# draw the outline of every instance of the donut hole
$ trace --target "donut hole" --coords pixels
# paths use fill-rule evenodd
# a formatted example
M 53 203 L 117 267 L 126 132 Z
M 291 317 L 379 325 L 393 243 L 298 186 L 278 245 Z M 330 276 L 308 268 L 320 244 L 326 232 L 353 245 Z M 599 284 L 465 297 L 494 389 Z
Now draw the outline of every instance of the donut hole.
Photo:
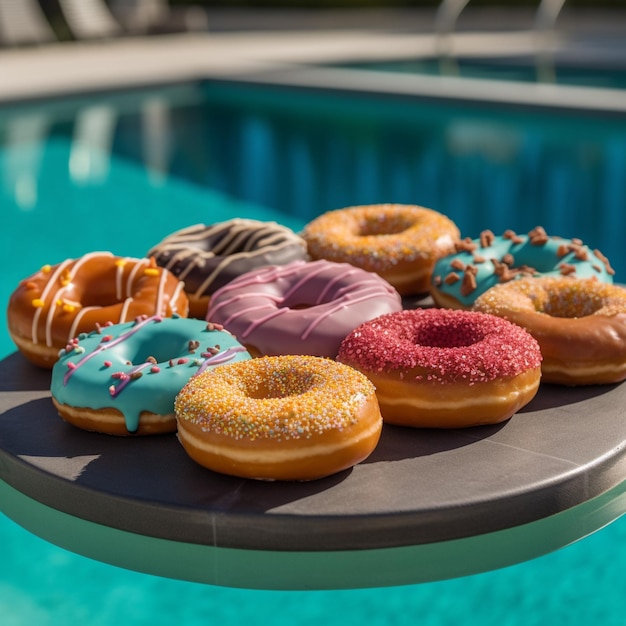
M 119 300 L 114 292 L 98 291 L 93 292 L 88 291 L 81 295 L 80 302 L 83 307 L 92 307 L 105 308 L 109 306 L 118 304 L 122 301 Z
M 244 380 L 243 391 L 247 397 L 254 400 L 287 398 L 304 394 L 315 388 L 319 383 L 319 377 L 313 373 L 309 372 L 299 372 L 291 370 L 277 371 L 270 376 L 259 379 L 253 378 L 249 380 Z
M 87 289 L 78 281 L 70 285 L 65 286 L 63 292 L 63 299 L 78 302 L 83 308 L 88 307 L 106 308 L 106 307 L 119 304 L 121 301 L 118 297 L 115 288 L 115 283 L 111 281 L 109 276 L 95 276 Z
M 159 363 L 166 363 L 173 359 L 188 358 L 193 358 L 200 355 L 200 352 L 204 350 L 204 346 L 198 348 L 194 353 L 190 352 L 189 337 L 182 338 L 178 335 L 173 335 L 166 333 L 160 333 L 158 342 L 154 341 L 139 345 L 123 354 L 125 359 L 135 365 L 143 363 L 153 358 Z
M 580 293 L 576 292 L 570 293 L 566 291 L 560 293 L 556 291 L 548 293 L 548 296 L 543 306 L 542 312 L 552 317 L 561 318 L 577 318 L 590 316 L 603 308 L 604 304 L 603 299 L 588 293 L 586 297 L 580 297 Z
M 415 226 L 415 220 L 409 221 L 401 216 L 393 217 L 377 217 L 379 216 L 365 219 L 357 224 L 357 235 L 362 237 L 388 235 L 393 235 L 401 233 Z
M 315 306 L 315 304 L 309 302 L 305 302 L 298 299 L 292 300 L 287 299 L 277 303 L 279 308 L 286 308 L 292 310 L 304 310 Z
M 471 346 L 484 340 L 484 334 L 479 328 L 466 324 L 445 323 L 422 328 L 418 328 L 413 338 L 413 343 L 420 346 L 435 348 L 455 348 Z

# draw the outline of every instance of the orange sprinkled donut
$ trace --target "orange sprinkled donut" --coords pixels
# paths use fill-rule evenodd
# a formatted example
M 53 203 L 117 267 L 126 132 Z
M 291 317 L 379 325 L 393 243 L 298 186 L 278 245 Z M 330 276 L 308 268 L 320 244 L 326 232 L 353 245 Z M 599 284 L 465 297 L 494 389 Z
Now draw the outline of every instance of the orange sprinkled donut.
M 501 422 L 509 418 L 535 396 L 539 386 L 541 374 L 541 354 L 538 344 L 528 332 L 518 326 L 498 317 L 469 311 L 438 309 L 420 309 L 387 314 L 359 326 L 343 340 L 337 359 L 364 373 L 375 385 L 383 419 L 386 423 L 415 427 L 456 428 Z
M 503 317 L 525 328 L 538 340 L 543 356 L 543 381 L 567 385 L 582 385 L 615 383 L 626 379 L 626 288 L 604 283 L 591 279 L 574 279 L 570 277 L 558 278 L 527 278 L 494 286 L 479 297 L 475 303 L 475 309 Z
M 345 365 L 321 357 L 288 355 L 259 358 L 223 366 L 196 376 L 179 393 L 175 402 L 179 440 L 192 459 L 211 470 L 240 477 L 267 480 L 311 480 L 330 475 L 351 467 L 366 458 L 377 445 L 382 427 L 382 421 L 373 385 L 359 372 Z
M 349 207 L 328 212 L 315 219 L 306 226 L 302 234 L 312 258 L 348 263 L 380 275 L 396 288 L 401 295 L 412 295 L 428 291 L 431 274 L 436 260 L 454 251 L 454 242 L 460 238 L 459 230 L 450 219 L 433 210 L 413 205 L 381 204 Z
M 19 350 L 33 363 L 50 369 L 59 358 L 59 350 L 80 333 L 89 332 L 101 325 L 129 321 L 141 316 L 159 315 L 167 318 L 175 314 L 186 318 L 188 310 L 188 301 L 181 282 L 167 270 L 157 267 L 152 260 L 118 257 L 108 252 L 92 252 L 76 260 L 69 259 L 53 266 L 47 265 L 21 282 L 10 298 L 7 311 L 8 330 Z

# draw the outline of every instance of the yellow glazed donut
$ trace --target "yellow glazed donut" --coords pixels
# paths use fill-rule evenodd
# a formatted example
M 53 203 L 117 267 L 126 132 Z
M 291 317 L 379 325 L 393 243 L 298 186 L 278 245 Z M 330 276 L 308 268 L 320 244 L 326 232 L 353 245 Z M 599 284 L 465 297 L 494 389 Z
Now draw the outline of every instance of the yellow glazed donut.
M 175 402 L 179 440 L 190 457 L 201 465 L 217 472 L 247 478 L 270 480 L 310 480 L 330 475 L 351 467 L 363 460 L 374 450 L 380 437 L 382 422 L 374 387 L 366 377 L 354 369 L 326 358 L 288 355 L 253 359 L 246 362 L 225 365 L 191 379 L 178 395 Z
M 526 278 L 494 286 L 479 297 L 473 306 L 477 310 L 503 317 L 527 329 L 538 341 L 543 355 L 542 370 L 542 381 L 567 385 L 582 385 L 615 383 L 626 379 L 626 288 L 604 283 L 591 279 L 564 278 Z
M 449 218 L 431 209 L 413 205 L 388 204 L 349 207 L 328 212 L 311 221 L 301 233 L 307 243 L 310 256 L 314 259 L 324 259 L 336 262 L 345 262 L 380 275 L 396 288 L 401 295 L 412 295 L 428 291 L 431 274 L 435 263 L 439 258 L 454 252 L 454 242 L 460 238 L 460 231 Z

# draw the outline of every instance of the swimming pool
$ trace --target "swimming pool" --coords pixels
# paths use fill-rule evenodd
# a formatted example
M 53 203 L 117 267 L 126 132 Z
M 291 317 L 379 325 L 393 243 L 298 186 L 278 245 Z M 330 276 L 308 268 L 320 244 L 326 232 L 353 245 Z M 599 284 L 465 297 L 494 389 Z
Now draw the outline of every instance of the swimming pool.
M 622 63 L 614 63 L 615 67 L 585 63 L 581 64 L 578 59 L 570 60 L 555 57 L 546 52 L 543 56 L 454 57 L 456 56 L 427 57 L 371 62 L 358 62 L 341 64 L 341 67 L 373 71 L 392 72 L 417 76 L 423 75 L 430 76 L 450 75 L 471 79 L 481 79 L 527 83 L 549 80 L 558 84 L 598 88 L 619 89 L 626 89 L 626 70 Z
M 142 256 L 153 243 L 172 230 L 196 222 L 244 216 L 278 220 L 296 229 L 324 210 L 350 204 L 391 201 L 420 203 L 451 215 L 466 236 L 475 236 L 482 228 L 528 230 L 539 223 L 555 234 L 580 237 L 609 256 L 620 277 L 626 275 L 626 259 L 621 247 L 626 205 L 626 132 L 616 120 L 596 117 L 429 104 L 314 92 L 295 92 L 286 97 L 283 90 L 212 82 L 7 108 L 0 112 L 0 206 L 2 210 L 0 299 L 5 303 L 17 280 L 43 264 L 97 249 Z M 263 592 L 215 588 L 147 576 L 96 563 L 46 544 L 1 517 L 0 540 L 5 557 L 0 574 L 0 611 L 5 625 L 86 623 L 105 626 L 113 624 L 165 624 L 175 620 L 187 626 L 213 621 L 228 624 L 275 624 L 344 623 L 350 619 L 375 624 L 577 624 L 598 623 L 621 626 L 626 605 L 626 581 L 622 575 L 626 558 L 626 523 L 622 519 L 589 538 L 553 554 L 496 572 L 440 583 L 375 590 L 320 592 Z M 14 350 L 3 326 L 0 338 L 0 356 Z

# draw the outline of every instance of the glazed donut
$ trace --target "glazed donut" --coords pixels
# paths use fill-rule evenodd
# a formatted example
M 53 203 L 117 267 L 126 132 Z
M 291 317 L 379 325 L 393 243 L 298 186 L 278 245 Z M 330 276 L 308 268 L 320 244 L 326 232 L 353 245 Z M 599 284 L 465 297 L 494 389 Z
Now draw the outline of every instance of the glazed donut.
M 525 235 L 518 235 L 509 229 L 501 236 L 496 236 L 489 230 L 483 231 L 477 239 L 463 239 L 455 244 L 456 252 L 438 260 L 433 271 L 431 285 L 431 296 L 437 305 L 446 308 L 469 310 L 478 296 L 494 285 L 527 276 L 570 276 L 578 278 L 595 278 L 601 282 L 612 283 L 614 272 L 605 256 L 598 250 L 593 251 L 578 239 L 565 239 L 561 237 L 549 237 L 542 227 L 537 227 Z
M 207 320 L 219 323 L 235 335 L 254 356 L 269 355 L 301 354 L 335 358 L 342 340 L 353 329 L 361 323 L 384 313 L 402 310 L 402 303 L 399 294 L 379 276 L 348 264 L 342 264 L 320 260 L 312 262 L 297 261 L 283 266 L 273 266 L 245 274 L 227 285 L 213 295 L 207 314 Z
M 431 273 L 436 260 L 454 250 L 453 244 L 460 234 L 455 224 L 445 216 L 433 210 L 413 205 L 382 204 L 350 207 L 331 211 L 321 215 L 305 226 L 302 235 L 307 243 L 309 253 L 312 258 L 348 263 L 369 271 L 377 273 L 395 287 L 401 295 L 412 295 L 427 292 Z
M 288 356 L 264 357 L 221 367 L 193 378 L 185 386 L 175 400 L 179 440 L 190 457 L 198 463 L 214 471 L 239 477 L 267 480 L 291 480 L 306 481 L 324 477 L 352 467 L 369 456 L 378 443 L 382 427 L 382 421 L 373 386 L 366 377 L 355 370 L 332 360 L 315 356 Z
M 522 328 L 499 317 L 468 311 L 440 309 L 416 309 L 382 316 L 358 327 L 342 343 L 337 359 L 363 372 L 375 385 L 383 420 L 387 423 L 404 426 L 436 428 L 456 428 L 495 423 L 508 419 L 535 396 L 540 382 L 541 370 L 541 354 L 537 342 Z
M 198 224 L 178 231 L 168 236 L 149 251 L 147 256 L 154 257 L 158 265 L 166 268 L 184 282 L 190 305 L 190 316 L 204 320 L 211 295 L 218 289 L 240 275 L 257 268 L 269 265 L 280 265 L 293 261 L 307 259 L 306 244 L 303 239 L 288 228 L 277 223 L 238 218 L 211 225 Z
M 190 378 L 222 364 L 249 359 L 250 355 L 230 334 L 217 326 L 193 319 L 151 316 L 127 323 L 111 325 L 76 338 L 61 351 L 61 356 L 52 369 L 51 390 L 53 403 L 64 420 L 82 429 L 114 435 L 145 435 L 176 431 L 173 399 Z
M 156 266 L 153 260 L 119 257 L 107 252 L 93 252 L 76 259 L 69 259 L 53 266 L 47 265 L 21 282 L 10 298 L 7 311 L 7 322 L 10 335 L 20 351 L 33 363 L 42 367 L 50 368 L 58 358 L 59 350 L 81 332 L 88 332 L 108 322 L 119 323 L 134 319 L 141 315 L 153 315 L 170 316 L 175 314 L 186 317 L 188 310 L 188 301 L 181 282 L 171 273 Z
M 542 381 L 566 385 L 582 385 L 616 383 L 626 379 L 626 289 L 620 286 L 607 284 L 590 279 L 575 280 L 569 277 L 523 279 L 495 286 L 479 297 L 475 304 L 476 310 L 503 317 L 527 329 L 539 343 L 543 356 Z

